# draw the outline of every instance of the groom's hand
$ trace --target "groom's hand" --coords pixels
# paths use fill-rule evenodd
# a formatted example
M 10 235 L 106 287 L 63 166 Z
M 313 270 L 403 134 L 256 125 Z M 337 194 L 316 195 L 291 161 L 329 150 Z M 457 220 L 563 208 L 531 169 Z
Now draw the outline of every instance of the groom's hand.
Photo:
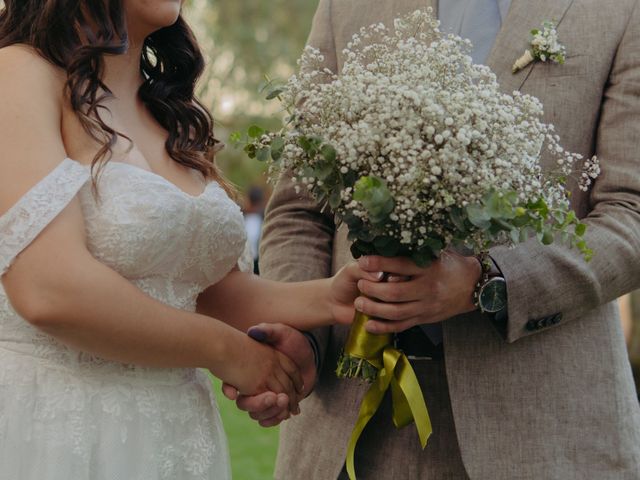
M 360 266 L 364 271 L 375 272 L 383 271 L 388 274 L 391 281 L 384 283 L 374 282 L 363 279 L 359 281 L 358 286 L 363 295 L 355 300 L 355 307 L 360 311 L 376 319 L 367 322 L 366 329 L 370 332 L 376 334 L 401 332 L 417 325 L 441 322 L 449 318 L 475 310 L 473 299 L 473 293 L 482 273 L 480 262 L 474 257 L 466 257 L 450 251 L 444 251 L 441 258 L 424 268 L 419 267 L 409 258 L 388 258 L 377 256 L 369 256 L 359 259 Z M 399 278 L 405 281 L 393 281 Z
M 315 355 L 307 338 L 299 331 L 291 327 L 280 324 L 261 324 L 250 329 L 247 333 L 256 340 L 270 345 L 291 359 L 297 365 L 301 372 L 306 392 L 310 392 L 315 384 L 317 372 L 316 373 Z M 239 409 L 248 412 L 251 418 L 259 422 L 262 427 L 269 427 L 277 425 L 297 412 L 289 412 L 289 399 L 286 394 L 276 394 L 272 392 L 267 392 L 253 396 L 239 396 L 237 390 L 232 386 L 224 384 L 223 389 L 224 396 L 235 401 Z

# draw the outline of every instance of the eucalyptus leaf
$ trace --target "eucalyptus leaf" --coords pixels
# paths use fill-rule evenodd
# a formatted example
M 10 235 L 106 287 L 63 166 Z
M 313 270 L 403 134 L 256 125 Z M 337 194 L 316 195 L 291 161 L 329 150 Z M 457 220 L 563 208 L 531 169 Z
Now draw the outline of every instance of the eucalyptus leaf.
M 329 163 L 334 163 L 336 159 L 337 155 L 335 148 L 328 144 L 324 144 L 326 145 L 323 145 L 320 152 L 325 161 Z
M 265 147 L 258 149 L 256 154 L 256 158 L 258 161 L 265 162 L 270 159 L 271 153 L 271 149 L 268 147 Z
M 269 91 L 269 92 L 266 96 L 266 100 L 271 100 L 275 99 L 279 96 L 285 91 L 282 87 L 278 87 Z
M 265 130 L 257 125 L 253 125 L 249 127 L 248 132 L 248 137 L 256 139 L 262 137 L 263 134 L 264 136 Z
M 483 206 L 477 204 L 473 204 L 466 207 L 467 215 L 470 222 L 477 227 L 484 229 L 488 229 L 490 226 L 491 215 L 487 212 Z
M 271 158 L 275 161 L 279 161 L 282 156 L 285 144 L 283 137 L 275 137 L 271 142 Z
M 329 203 L 330 207 L 334 210 L 338 208 L 340 205 L 342 201 L 341 194 L 341 190 L 339 189 L 335 189 L 331 194 L 329 197 Z

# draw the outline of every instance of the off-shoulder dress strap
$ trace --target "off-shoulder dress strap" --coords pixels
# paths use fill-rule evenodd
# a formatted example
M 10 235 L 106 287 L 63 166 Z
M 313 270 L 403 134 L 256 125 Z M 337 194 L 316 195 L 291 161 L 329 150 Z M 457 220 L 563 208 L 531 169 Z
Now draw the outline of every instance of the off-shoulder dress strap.
M 73 199 L 81 188 L 90 179 L 90 169 L 77 162 L 67 158 L 63 161 L 24 195 L 4 214 L 0 218 L 0 276 L 6 272 L 15 259 L 61 212 Z

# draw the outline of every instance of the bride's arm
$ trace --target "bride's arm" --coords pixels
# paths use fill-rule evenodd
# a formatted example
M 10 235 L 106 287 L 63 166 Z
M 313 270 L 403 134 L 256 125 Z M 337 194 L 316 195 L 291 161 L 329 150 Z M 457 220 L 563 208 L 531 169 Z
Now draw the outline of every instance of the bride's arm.
M 344 267 L 332 278 L 292 283 L 276 282 L 238 271 L 233 271 L 221 281 L 201 294 L 198 300 L 198 312 L 210 316 L 218 318 L 243 331 L 259 323 L 283 323 L 301 330 L 308 330 L 337 323 L 350 323 L 354 315 L 353 301 L 360 295 L 357 285 L 359 280 L 364 278 L 373 281 L 380 281 L 382 274 L 363 272 L 355 262 Z
M 156 367 L 205 367 L 225 381 L 248 393 L 269 390 L 287 392 L 290 398 L 296 398 L 294 384 L 301 390 L 299 376 L 294 364 L 285 357 L 261 345 L 222 322 L 206 316 L 174 309 L 149 297 L 120 275 L 95 259 L 87 249 L 83 217 L 78 199 L 71 202 L 13 261 L 11 267 L 0 279 L 12 306 L 21 317 L 65 344 L 110 360 Z M 0 50 L 0 141 L 3 149 L 0 165 L 0 215 L 4 214 L 35 184 L 56 166 L 66 155 L 60 136 L 61 85 L 54 70 L 36 55 L 18 47 Z M 0 240 L 11 246 L 12 230 L 10 223 L 7 231 L 3 231 Z

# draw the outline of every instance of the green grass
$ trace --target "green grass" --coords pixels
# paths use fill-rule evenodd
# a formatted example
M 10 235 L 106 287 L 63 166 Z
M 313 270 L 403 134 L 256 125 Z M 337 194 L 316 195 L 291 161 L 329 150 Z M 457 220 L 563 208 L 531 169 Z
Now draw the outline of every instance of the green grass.
M 272 479 L 278 442 L 278 428 L 265 429 L 261 427 L 254 421 L 249 418 L 248 414 L 237 409 L 234 403 L 228 400 L 222 395 L 219 380 L 214 378 L 213 382 L 226 432 L 228 437 L 234 480 L 267 480 Z

